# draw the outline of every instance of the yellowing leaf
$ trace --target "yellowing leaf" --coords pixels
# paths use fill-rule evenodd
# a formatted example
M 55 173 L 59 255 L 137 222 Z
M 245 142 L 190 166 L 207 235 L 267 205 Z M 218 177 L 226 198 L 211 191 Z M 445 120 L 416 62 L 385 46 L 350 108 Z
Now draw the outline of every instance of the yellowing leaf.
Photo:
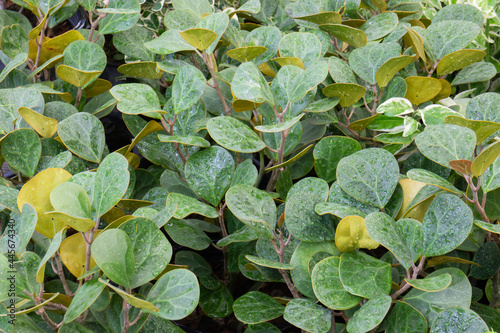
M 394 76 L 399 71 L 412 62 L 413 58 L 412 56 L 407 56 L 403 55 L 398 57 L 392 58 L 387 61 L 377 70 L 376 75 L 376 80 L 380 88 L 381 87 L 385 87 L 390 81 Z
M 61 212 L 49 212 L 46 214 L 55 220 L 62 222 L 67 225 L 76 230 L 81 232 L 85 232 L 89 230 L 96 225 L 92 219 L 75 217 L 69 215 Z
M 302 69 L 305 69 L 303 63 L 301 59 L 296 57 L 281 57 L 277 58 L 271 59 L 276 62 L 281 66 L 292 65 L 293 65 L 298 67 Z
M 252 110 L 256 108 L 262 104 L 263 103 L 255 103 L 251 101 L 236 99 L 235 99 L 232 104 L 232 106 L 235 112 L 242 112 Z
M 473 174 L 477 177 L 481 176 L 497 158 L 500 154 L 500 140 L 485 149 L 476 157 L 472 163 L 471 169 Z
M 380 245 L 370 237 L 367 230 L 364 218 L 357 216 L 347 216 L 339 222 L 335 234 L 335 243 L 338 249 L 342 252 L 350 252 L 360 248 L 373 249 L 377 248 Z
M 184 31 L 180 32 L 181 37 L 191 45 L 202 51 L 207 49 L 213 43 L 217 37 L 216 33 L 210 30 L 201 28 L 192 28 Z
M 443 79 L 439 79 L 439 83 L 440 82 L 442 87 L 440 91 L 433 99 L 434 101 L 438 101 L 442 99 L 448 98 L 451 94 L 451 85 L 447 80 Z
M 39 134 L 44 138 L 50 138 L 56 134 L 58 128 L 58 124 L 57 120 L 47 117 L 34 111 L 30 109 L 25 107 L 19 108 L 19 113 L 26 122 Z
M 117 207 L 113 207 L 113 208 L 104 214 L 101 218 L 103 220 L 109 225 L 110 224 L 119 218 L 123 216 L 125 216 L 125 214 L 123 210 Z
M 267 62 L 265 62 L 258 66 L 259 69 L 263 74 L 274 78 L 275 77 L 277 73 L 271 68 Z
M 404 79 L 407 85 L 407 91 L 405 97 L 413 103 L 411 104 L 418 105 L 432 99 L 441 91 L 442 87 L 441 83 L 438 79 L 429 77 L 412 76 Z
M 227 51 L 227 55 L 231 58 L 232 58 L 243 63 L 251 60 L 257 57 L 267 51 L 267 48 L 262 46 L 249 46 L 245 47 L 237 48 Z
M 127 160 L 132 167 L 132 168 L 136 170 L 139 167 L 140 163 L 140 157 L 137 155 L 131 152 L 125 154 L 125 156 Z
M 55 221 L 48 215 L 45 214 L 50 211 L 54 211 L 54 209 L 50 202 L 50 192 L 58 185 L 69 180 L 72 176 L 69 172 L 63 169 L 55 168 L 51 168 L 42 171 L 36 175 L 21 188 L 17 201 L 18 206 L 21 211 L 24 203 L 28 203 L 34 207 L 38 216 L 37 224 L 35 229 L 46 237 L 51 238 L 59 231 L 67 225 L 59 221 Z
M 77 87 L 81 88 L 88 84 L 91 81 L 102 73 L 101 71 L 81 71 L 72 67 L 65 65 L 59 65 L 56 70 L 57 75 L 63 80 Z
M 111 89 L 112 88 L 112 84 L 108 81 L 103 79 L 98 78 L 94 83 L 85 88 L 85 94 L 86 98 L 91 98 L 99 95 Z
M 419 34 L 412 30 L 406 27 L 403 27 L 407 30 L 407 34 L 404 37 L 404 41 L 407 46 L 412 46 L 417 56 L 421 58 L 424 62 L 427 62 L 427 58 L 425 52 L 423 41 L 422 37 Z
M 158 67 L 156 62 L 146 61 L 142 61 L 144 62 L 140 62 L 130 63 L 124 64 L 118 67 L 118 72 L 128 76 L 134 77 L 151 79 L 156 80 L 160 78 L 163 74 L 163 71 Z
M 469 65 L 480 61 L 486 56 L 486 52 L 481 50 L 467 49 L 463 49 L 451 53 L 442 58 L 439 62 L 437 68 L 437 75 L 440 76 L 448 74 L 461 69 Z
M 366 91 L 364 87 L 357 84 L 347 83 L 335 83 L 327 86 L 323 89 L 323 94 L 327 97 L 338 97 L 340 100 L 339 104 L 343 107 L 350 106 L 355 103 L 363 97 Z
M 402 186 L 403 192 L 403 202 L 400 210 L 396 217 L 396 220 L 400 219 L 409 207 L 410 204 L 417 194 L 426 184 L 421 182 L 416 181 L 409 179 L 403 179 L 398 182 Z M 423 215 L 422 218 L 416 220 L 423 221 Z
M 81 233 L 78 233 L 73 235 L 66 238 L 61 244 L 60 248 L 60 252 L 61 258 L 63 263 L 66 267 L 74 276 L 78 278 L 85 273 L 86 257 L 86 243 Z M 91 256 L 89 269 L 93 268 L 96 264 L 94 260 Z M 94 241 L 98 235 L 103 231 L 97 230 L 94 236 Z

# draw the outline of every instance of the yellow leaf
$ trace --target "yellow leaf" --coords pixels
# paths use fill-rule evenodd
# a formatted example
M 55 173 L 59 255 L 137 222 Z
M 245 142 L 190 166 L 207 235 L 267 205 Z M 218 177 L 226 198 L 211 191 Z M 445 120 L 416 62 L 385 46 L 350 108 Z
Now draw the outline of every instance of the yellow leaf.
M 101 218 L 103 220 L 109 225 L 110 224 L 119 218 L 123 216 L 125 216 L 125 214 L 123 210 L 117 207 L 113 207 L 113 208 L 104 214 Z
M 50 138 L 56 134 L 58 128 L 58 124 L 57 120 L 47 117 L 34 111 L 30 109 L 25 107 L 19 108 L 19 113 L 26 122 L 39 134 L 44 138 Z
M 126 154 L 125 155 L 125 156 L 127 160 L 134 170 L 138 169 L 138 168 L 140 164 L 140 157 L 137 155 L 131 152 L 130 152 Z
M 69 215 L 61 212 L 48 212 L 47 215 L 54 219 L 67 225 L 76 230 L 81 232 L 85 232 L 89 230 L 96 225 L 92 219 L 75 217 Z
M 434 101 L 438 101 L 442 99 L 448 98 L 451 94 L 451 85 L 447 80 L 443 79 L 439 79 L 440 82 L 442 86 L 442 88 L 438 94 L 433 98 Z
M 376 80 L 380 88 L 385 87 L 394 76 L 398 72 L 412 62 L 413 58 L 412 56 L 407 56 L 403 55 L 398 57 L 392 58 L 387 61 L 377 70 L 376 75 Z
M 107 226 L 104 230 L 113 229 L 117 228 L 122 224 L 134 218 L 135 218 L 135 216 L 129 215 L 124 215 L 114 221 Z
M 362 86 L 357 84 L 347 83 L 335 83 L 327 86 L 323 89 L 323 94 L 328 97 L 338 97 L 340 100 L 339 104 L 343 107 L 351 106 L 363 97 L 366 91 L 366 89 Z
M 342 252 L 350 252 L 360 248 L 373 249 L 377 248 L 380 245 L 370 237 L 367 230 L 364 218 L 357 216 L 347 216 L 340 221 L 335 232 L 335 243 L 338 249 Z
M 162 76 L 163 72 L 160 68 L 158 68 L 156 62 L 150 62 L 142 61 L 144 62 L 139 62 L 124 64 L 118 67 L 118 72 L 128 76 L 134 77 L 151 79 L 156 80 Z
M 473 130 L 476 134 L 477 139 L 476 146 L 482 144 L 484 140 L 497 131 L 500 130 L 500 124 L 494 122 L 479 120 L 471 120 L 464 118 L 460 116 L 450 115 L 445 118 L 445 124 L 453 124 L 469 128 Z
M 139 208 L 148 206 L 153 205 L 153 202 L 143 200 L 127 199 L 121 199 L 117 204 L 117 206 L 123 209 L 133 211 Z
M 405 43 L 408 47 L 412 46 L 414 51 L 417 56 L 417 60 L 419 56 L 424 62 L 427 62 L 427 58 L 425 52 L 423 41 L 422 37 L 419 34 L 412 30 L 406 27 L 403 27 L 407 30 L 407 34 L 403 37 L 403 39 Z
M 157 131 L 163 130 L 163 127 L 156 121 L 152 120 L 147 123 L 147 124 L 141 131 L 134 139 L 130 145 L 128 147 L 124 155 L 128 154 L 142 139 L 148 135 Z
M 496 142 L 485 149 L 476 157 L 472 163 L 471 169 L 473 174 L 477 177 L 481 176 L 489 167 L 496 159 L 500 154 L 500 141 Z
M 481 50 L 467 49 L 463 49 L 451 53 L 442 58 L 439 62 L 437 68 L 437 75 L 440 76 L 448 74 L 461 69 L 472 64 L 480 61 L 486 56 L 486 52 Z
M 217 37 L 216 33 L 210 30 L 201 28 L 193 28 L 180 32 L 181 37 L 187 42 L 191 45 L 202 51 L 207 49 L 213 43 Z
M 302 69 L 305 69 L 303 63 L 301 59 L 296 57 L 281 57 L 277 58 L 271 59 L 276 62 L 281 66 L 289 65 L 293 65 L 298 67 Z
M 263 103 L 255 103 L 251 101 L 236 99 L 235 99 L 232 104 L 232 106 L 235 112 L 242 112 L 252 110 L 256 108 L 262 104 Z
M 97 80 L 87 87 L 85 89 L 85 94 L 86 98 L 91 98 L 99 95 L 111 89 L 112 88 L 112 84 L 108 81 L 103 79 L 98 78 Z
M 155 312 L 159 312 L 159 309 L 156 307 L 151 303 L 141 299 L 129 294 L 118 288 L 110 284 L 109 282 L 99 278 L 99 281 L 115 291 L 116 292 L 128 303 L 133 306 L 137 308 L 145 309 L 149 311 Z
M 81 71 L 66 65 L 59 65 L 56 69 L 57 75 L 63 80 L 77 87 L 82 88 L 84 87 L 95 78 L 99 76 L 103 72 L 99 71 Z
M 451 263 L 472 264 L 477 266 L 481 266 L 480 265 L 472 261 L 456 257 L 446 256 L 437 256 L 439 257 L 434 257 L 428 260 L 425 266 L 425 269 L 433 267 L 442 264 Z
M 400 210 L 396 217 L 396 220 L 400 219 L 407 210 L 411 202 L 417 194 L 426 184 L 421 182 L 416 181 L 409 179 L 403 179 L 398 182 L 402 186 L 403 192 L 403 202 Z M 416 219 L 422 222 L 423 218 L 422 215 L 422 219 Z
M 45 214 L 50 211 L 54 211 L 54 209 L 50 202 L 50 192 L 58 185 L 69 180 L 72 176 L 69 172 L 63 169 L 55 168 L 51 168 L 42 171 L 36 175 L 23 186 L 20 191 L 17 199 L 17 203 L 20 210 L 22 210 L 24 203 L 28 203 L 34 207 L 38 216 L 36 230 L 48 238 L 53 238 L 54 235 L 66 226 L 66 224 L 56 220 Z
M 413 103 L 411 104 L 418 105 L 432 99 L 441 91 L 442 87 L 441 83 L 437 78 L 427 77 L 413 76 L 405 78 L 405 81 L 407 85 L 407 91 L 405 97 Z
M 364 46 L 367 44 L 367 36 L 363 31 L 359 29 L 358 23 L 364 23 L 364 21 L 356 20 L 350 20 L 342 22 L 344 24 L 327 24 L 321 25 L 318 27 L 331 35 L 356 48 Z
M 263 74 L 274 78 L 275 77 L 277 73 L 271 68 L 267 62 L 264 63 L 258 66 L 259 69 Z
M 86 257 L 86 246 L 87 244 L 83 237 L 81 233 L 78 233 L 68 237 L 61 243 L 60 250 L 60 255 L 63 263 L 70 272 L 77 278 L 78 278 L 85 273 Z M 94 260 L 91 255 L 90 265 L 89 269 L 93 268 L 96 264 Z M 103 231 L 97 230 L 94 236 L 94 241 L 98 235 Z
M 241 62 L 247 62 L 257 57 L 267 51 L 267 48 L 262 46 L 247 46 L 245 47 L 237 48 L 227 51 L 227 54 L 229 57 Z
M 342 17 L 336 12 L 322 12 L 316 14 L 304 16 L 296 17 L 292 17 L 296 20 L 301 20 L 317 24 L 340 24 L 342 21 Z

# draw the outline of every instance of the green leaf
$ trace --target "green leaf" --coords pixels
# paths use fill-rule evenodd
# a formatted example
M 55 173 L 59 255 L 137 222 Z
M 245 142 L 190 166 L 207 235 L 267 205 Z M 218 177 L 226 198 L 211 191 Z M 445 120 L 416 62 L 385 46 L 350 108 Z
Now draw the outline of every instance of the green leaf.
M 0 185 L 0 207 L 2 210 L 7 209 L 15 213 L 20 213 L 17 203 L 17 199 L 19 192 L 18 190 L 10 186 L 13 186 L 11 185 L 8 186 Z
M 472 156 L 476 143 L 476 137 L 474 132 L 470 129 L 456 125 L 445 124 L 447 125 L 436 125 L 426 127 L 424 131 L 418 135 L 415 139 L 417 146 L 422 153 L 424 155 L 431 160 L 446 167 L 449 167 L 449 161 L 464 159 L 469 160 Z
M 86 113 L 77 113 L 65 119 L 59 123 L 58 132 L 57 132 L 64 144 L 72 153 L 86 160 L 96 163 L 100 162 L 104 150 L 105 142 L 105 137 L 104 128 L 101 122 L 96 117 Z
M 449 252 L 459 246 L 467 237 L 472 227 L 473 219 L 473 214 L 469 207 L 456 196 L 449 194 L 444 194 L 435 198 L 432 202 L 423 220 L 422 229 L 424 239 L 423 244 L 423 253 L 426 257 L 442 255 Z
M 285 208 L 285 221 L 288 231 L 296 238 L 303 241 L 316 242 L 333 240 L 335 236 L 335 231 L 329 215 L 320 216 L 314 211 L 314 207 L 320 202 L 324 201 L 324 200 L 314 195 L 305 196 L 301 193 L 294 194 L 289 192 L 287 198 L 288 199 Z
M 279 51 L 280 57 L 296 57 L 300 59 L 304 65 L 305 69 L 307 69 L 317 63 L 322 53 L 322 46 L 320 41 L 313 33 L 293 32 L 283 36 L 279 43 Z
M 365 220 L 366 226 L 370 237 L 391 251 L 398 260 L 403 266 L 407 270 L 411 267 L 414 262 L 414 258 L 410 247 L 401 228 L 400 224 L 387 214 L 379 212 L 375 212 L 368 215 Z
M 177 30 L 181 31 L 189 29 L 195 27 L 197 21 L 193 15 L 189 11 L 176 9 L 176 10 L 167 12 L 164 18 L 164 23 L 168 30 L 166 31 L 173 30 Z
M 303 110 L 304 112 L 317 113 L 321 113 L 329 111 L 332 109 L 339 103 L 340 99 L 335 97 L 333 98 L 325 98 L 311 103 Z
M 251 159 L 247 159 L 242 162 L 238 164 L 233 174 L 231 182 L 231 186 L 238 185 L 238 184 L 247 185 L 253 186 L 256 182 L 258 177 L 258 173 L 257 169 L 253 163 Z
M 234 303 L 233 306 L 235 317 L 240 321 L 247 324 L 256 324 L 268 321 L 279 317 L 283 314 L 285 307 L 268 295 L 258 291 L 251 291 L 238 298 Z
M 389 117 L 394 117 L 413 113 L 413 108 L 411 102 L 405 98 L 399 98 L 391 98 L 381 104 L 377 108 L 377 113 L 385 115 Z
M 192 226 L 186 223 L 184 220 L 170 219 L 164 226 L 165 230 L 173 241 L 178 244 L 182 246 L 190 248 L 198 251 L 206 249 L 211 243 L 210 238 L 203 232 L 198 228 Z
M 486 56 L 486 52 L 480 50 L 468 49 L 462 49 L 449 54 L 439 61 L 436 72 L 437 76 L 441 76 L 449 74 L 453 72 L 461 69 L 469 65 L 477 62 L 481 60 Z
M 353 71 L 346 62 L 336 57 L 330 57 L 328 60 L 329 72 L 332 79 L 337 83 L 352 83 L 356 84 L 357 82 Z
M 412 180 L 431 185 L 436 186 L 442 189 L 458 194 L 464 193 L 451 184 L 446 180 L 432 172 L 424 169 L 412 169 L 407 172 L 407 176 Z
M 12 168 L 31 178 L 35 175 L 36 169 L 41 156 L 41 152 L 42 148 L 40 140 L 36 132 L 30 129 L 18 129 L 8 134 L 2 141 L 2 155 Z
M 223 247 L 232 243 L 239 242 L 246 242 L 258 239 L 260 235 L 260 234 L 255 231 L 251 228 L 246 225 L 239 229 L 235 232 L 219 240 L 217 243 L 218 246 Z
M 265 143 L 247 126 L 241 122 L 231 117 L 219 116 L 208 120 L 207 124 L 207 128 L 210 135 L 216 142 L 225 148 L 236 152 L 247 153 L 258 152 L 266 147 Z
M 101 216 L 117 204 L 119 200 L 123 197 L 128 188 L 130 176 L 128 169 L 128 162 L 124 156 L 115 152 L 106 156 L 98 168 L 95 176 L 93 196 L 93 206 L 96 212 L 97 216 Z
M 294 299 L 287 303 L 283 316 L 286 321 L 301 329 L 312 332 L 328 332 L 331 327 L 331 312 L 327 309 L 317 304 L 313 300 L 305 299 Z
M 260 65 L 272 59 L 275 55 L 278 50 L 281 37 L 281 31 L 277 28 L 273 26 L 262 26 L 253 30 L 249 33 L 245 39 L 245 46 L 259 46 L 266 47 L 267 51 L 255 58 L 251 60 L 255 65 Z
M 140 298 L 136 297 L 109 283 L 109 280 L 104 280 L 100 278 L 99 277 L 99 282 L 107 286 L 112 290 L 115 292 L 125 301 L 132 306 L 140 309 L 147 310 L 154 312 L 160 312 L 158 311 L 160 310 L 150 303 Z
M 276 224 L 276 207 L 272 198 L 267 193 L 252 186 L 244 185 L 236 185 L 229 188 L 226 194 L 226 202 L 228 207 L 237 218 L 259 233 L 264 234 L 266 237 L 271 238 Z
M 97 3 L 97 0 L 75 0 L 75 2 L 82 6 L 84 8 L 88 11 L 89 11 L 93 10 Z
M 476 7 L 470 4 L 459 3 L 461 4 L 454 3 L 444 7 L 439 10 L 432 20 L 434 23 L 438 22 L 454 20 L 468 21 L 474 23 L 479 27 L 482 28 L 484 19 L 483 15 L 480 9 L 478 9 L 482 7 Z
M 7 64 L 0 74 L 0 82 L 2 82 L 7 76 L 11 71 L 17 68 L 26 62 L 28 55 L 27 53 L 19 53 Z
M 283 66 L 278 72 L 271 85 L 271 90 L 274 96 L 282 96 L 277 101 L 281 108 L 284 109 L 287 103 L 292 104 L 304 98 L 308 92 L 312 90 L 318 85 L 325 80 L 328 74 L 328 67 L 326 61 L 321 61 L 304 70 L 296 66 L 290 65 Z
M 229 18 L 226 12 L 219 12 L 217 13 L 211 14 L 203 18 L 196 26 L 197 28 L 201 28 L 210 30 L 216 33 L 216 37 L 214 41 L 207 47 L 206 52 L 208 54 L 212 54 L 216 47 L 220 39 L 226 30 L 229 23 Z
M 199 300 L 200 307 L 207 316 L 211 318 L 223 318 L 229 316 L 233 311 L 232 307 L 234 300 L 232 295 L 227 286 L 222 285 L 215 290 L 209 290 L 203 287 L 200 290 L 200 302 Z
M 492 63 L 484 62 L 477 62 L 479 63 L 474 63 L 464 68 L 459 72 L 456 75 L 451 83 L 453 85 L 459 85 L 477 82 L 482 82 L 487 81 L 491 79 L 496 75 L 497 71 L 495 67 Z
M 478 314 L 471 310 L 458 307 L 453 308 L 449 308 L 439 313 L 433 322 L 429 333 L 436 333 L 448 330 L 450 326 L 455 330 L 466 333 L 476 333 L 483 332 L 485 333 L 489 331 L 488 327 Z
M 0 47 L 5 55 L 12 59 L 21 54 L 25 54 L 29 52 L 28 41 L 28 37 L 26 32 L 20 24 L 14 24 L 10 26 L 5 26 L 0 29 L 0 33 L 1 37 L 0 42 Z
M 339 161 L 343 158 L 361 150 L 361 145 L 355 140 L 347 137 L 333 136 L 322 138 L 315 146 L 313 154 L 315 161 L 315 170 L 318 176 L 328 182 L 336 181 L 336 172 Z
M 217 210 L 210 206 L 201 202 L 196 199 L 182 194 L 176 193 L 170 193 L 167 198 L 167 205 L 171 204 L 172 205 L 177 204 L 177 209 L 174 215 L 175 218 L 182 219 L 187 216 L 194 213 L 211 218 L 217 218 L 218 214 Z
M 479 95 L 471 99 L 467 105 L 466 112 L 466 118 L 473 120 L 481 120 L 493 122 L 500 123 L 500 116 L 497 111 L 500 106 L 500 96 L 496 93 L 491 92 L 487 92 Z
M 345 288 L 349 293 L 371 299 L 383 295 L 388 295 L 391 289 L 392 278 L 391 273 L 391 268 L 390 264 L 377 259 L 368 255 L 363 252 L 348 252 L 342 254 L 340 258 L 339 272 L 341 281 Z
M 275 133 L 282 132 L 288 129 L 297 123 L 302 118 L 304 114 L 300 114 L 300 115 L 286 121 L 279 123 L 267 125 L 263 125 L 255 126 L 255 129 L 261 132 L 270 133 Z
M 376 73 L 383 64 L 390 59 L 399 56 L 401 52 L 401 48 L 398 43 L 390 42 L 391 43 L 376 44 L 364 46 L 353 50 L 349 56 L 349 63 L 351 68 L 364 80 L 373 85 L 377 83 L 376 78 Z
M 372 17 L 363 24 L 360 28 L 366 35 L 368 41 L 372 41 L 377 40 L 387 35 L 394 30 L 397 26 L 399 22 L 398 17 L 395 13 L 389 12 L 385 12 Z
M 450 274 L 444 274 L 440 275 L 431 277 L 427 277 L 423 279 L 410 279 L 406 278 L 405 281 L 413 287 L 420 290 L 428 292 L 436 292 L 441 291 L 447 288 L 451 283 L 452 279 Z
M 318 27 L 322 30 L 356 48 L 362 47 L 366 45 L 367 41 L 367 37 L 365 33 L 361 30 L 346 25 L 340 24 L 323 24 Z
M 456 268 L 444 268 L 433 272 L 427 276 L 430 277 L 428 278 L 448 273 L 452 276 L 452 283 L 445 289 L 438 292 L 428 292 L 415 289 L 411 289 L 409 293 L 402 300 L 407 303 L 423 314 L 426 318 L 428 322 L 433 322 L 439 312 L 448 308 L 457 306 L 465 308 L 469 308 L 471 299 L 472 289 L 468 279 L 462 271 Z
M 17 254 L 23 253 L 34 233 L 37 221 L 37 214 L 35 209 L 29 204 L 25 203 L 22 208 L 23 212 L 20 216 L 17 212 L 17 209 L 11 213 L 10 218 L 15 221 L 14 225 L 13 227 L 9 226 L 9 230 L 12 230 L 16 236 L 14 244 L 13 244 L 11 239 L 7 235 L 0 238 L 0 250 L 3 254 L 9 251 L 13 251 Z
M 209 14 L 213 13 L 213 8 L 208 0 L 171 0 L 172 4 L 176 10 L 184 10 L 190 12 L 196 20 L 200 19 L 202 15 L 207 13 Z
M 89 72 L 97 71 L 102 72 L 106 66 L 107 60 L 106 55 L 101 47 L 91 42 L 87 41 L 77 40 L 72 43 L 64 49 L 64 64 L 80 71 Z
M 427 321 L 423 315 L 417 310 L 412 306 L 402 301 L 397 301 L 395 305 L 386 318 L 386 320 L 383 324 L 386 333 L 408 332 L 409 333 L 427 333 Z
M 99 25 L 99 32 L 101 35 L 112 34 L 128 30 L 135 26 L 139 19 L 141 6 L 138 0 L 110 0 L 108 5 L 105 9 L 101 9 L 97 11 L 105 11 L 111 13 L 102 19 Z
M 206 86 L 206 80 L 200 70 L 193 66 L 182 66 L 176 74 L 172 87 L 172 103 L 175 113 L 177 114 L 192 107 L 200 98 Z
M 60 184 L 54 188 L 50 194 L 50 201 L 55 210 L 75 217 L 86 218 L 91 218 L 91 201 L 84 188 L 76 183 L 68 182 Z
M 491 329 L 491 331 L 499 331 L 500 329 L 500 314 L 496 309 L 492 308 L 487 305 L 475 302 L 471 304 L 471 309 L 475 312 L 480 315 L 480 316 Z
M 99 234 L 92 244 L 92 256 L 97 264 L 106 275 L 109 278 L 114 281 L 114 282 L 127 288 L 131 287 L 133 279 L 135 262 L 133 248 L 129 237 L 123 230 L 117 229 L 109 229 Z
M 176 265 L 187 265 L 189 270 L 199 277 L 203 277 L 210 276 L 213 272 L 210 265 L 202 256 L 195 252 L 191 251 L 180 251 L 176 253 L 175 260 Z
M 355 207 L 352 207 L 348 205 L 339 204 L 331 202 L 320 202 L 315 206 L 315 210 L 317 214 L 321 215 L 330 214 L 334 215 L 341 219 L 346 218 L 344 217 L 355 215 L 361 217 L 365 217 L 366 215 L 364 212 Z
M 437 22 L 430 25 L 427 29 L 425 34 L 426 50 L 429 49 L 435 60 L 439 60 L 451 53 L 465 48 L 476 38 L 479 33 L 479 28 L 476 24 L 467 21 L 453 20 L 447 20 L 449 21 Z
M 322 304 L 333 310 L 344 310 L 349 309 L 357 305 L 362 299 L 361 297 L 350 294 L 344 287 L 340 280 L 339 269 L 340 257 L 333 256 L 322 260 L 314 266 L 311 275 L 314 292 L 315 295 Z
M 206 148 L 210 147 L 210 143 L 206 140 L 201 137 L 197 136 L 190 136 L 174 135 L 170 135 L 158 134 L 158 139 L 162 142 L 174 142 L 179 143 L 185 145 L 189 145 L 201 147 Z
M 289 197 L 296 194 L 307 195 L 311 194 L 319 198 L 323 201 L 326 201 L 328 197 L 328 186 L 327 182 L 321 179 L 314 177 L 306 177 L 295 183 L 288 193 Z
M 267 267 L 272 268 L 284 270 L 290 270 L 294 268 L 293 266 L 289 264 L 283 263 L 268 259 L 259 257 L 257 256 L 247 254 L 245 257 L 247 259 L 251 262 L 259 266 Z
M 427 106 L 423 109 L 419 110 L 423 121 L 426 126 L 435 125 L 441 125 L 445 124 L 445 118 L 451 115 L 463 117 L 459 113 L 451 109 L 441 105 L 433 104 Z
M 162 111 L 158 97 L 154 90 L 149 85 L 137 83 L 128 83 L 115 86 L 109 91 L 118 102 L 117 108 L 123 113 L 128 114 L 146 114 L 155 118 L 159 118 L 156 112 L 165 112 Z
M 338 182 L 342 189 L 357 200 L 377 207 L 382 208 L 386 205 L 394 192 L 398 181 L 399 173 L 399 168 L 396 160 L 392 154 L 385 150 L 378 148 L 371 148 L 362 150 L 341 159 L 337 167 L 337 176 Z
M 73 299 L 64 316 L 64 323 L 69 323 L 76 319 L 79 316 L 95 302 L 106 286 L 98 281 L 98 279 L 94 279 L 84 283 L 77 291 Z
M 139 62 L 130 63 L 121 65 L 117 70 L 122 74 L 132 77 L 143 78 L 157 80 L 164 74 L 159 70 L 156 62 L 139 61 Z
M 248 333 L 279 333 L 282 331 L 275 326 L 267 322 L 262 323 L 251 325 L 250 324 L 245 332 Z
M 478 279 L 487 279 L 493 276 L 498 269 L 500 265 L 500 255 L 495 243 L 490 241 L 483 243 L 479 249 L 475 253 L 473 261 L 479 264 L 481 266 L 475 266 L 475 265 L 471 267 L 470 276 L 474 277 Z
M 497 158 L 489 168 L 485 171 L 481 177 L 481 187 L 484 192 L 490 192 L 500 187 L 500 157 L 497 157 Z
M 144 43 L 153 39 L 154 33 L 142 26 L 136 25 L 133 28 L 126 31 L 117 33 L 113 35 L 113 44 L 118 51 L 130 58 L 145 61 L 155 61 L 154 54 L 150 51 L 144 47 Z
M 384 295 L 371 299 L 362 306 L 360 310 L 356 311 L 352 318 L 349 321 L 346 326 L 349 333 L 363 333 L 371 330 L 378 326 L 382 321 L 391 307 L 392 298 L 388 295 Z
M 192 51 L 197 49 L 183 39 L 180 34 L 178 30 L 168 30 L 163 33 L 157 38 L 150 41 L 144 43 L 145 48 L 149 50 L 154 53 L 164 55 L 184 51 Z
M 266 101 L 273 105 L 275 104 L 274 98 L 268 84 L 257 66 L 253 62 L 248 62 L 240 65 L 235 73 L 231 83 L 231 88 L 232 92 L 237 99 L 248 100 L 257 103 L 262 103 Z
M 219 147 L 211 147 L 194 154 L 190 156 L 185 165 L 185 178 L 192 189 L 201 197 L 216 207 L 231 184 L 231 180 L 234 169 L 234 161 L 230 153 L 223 148 Z

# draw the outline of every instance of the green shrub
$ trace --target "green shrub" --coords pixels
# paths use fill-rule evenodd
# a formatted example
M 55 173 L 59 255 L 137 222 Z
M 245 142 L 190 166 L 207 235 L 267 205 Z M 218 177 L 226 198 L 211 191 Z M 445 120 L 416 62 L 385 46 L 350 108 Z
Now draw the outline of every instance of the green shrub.
M 442 332 L 475 332 L 500 331 L 499 267 L 500 159 L 499 31 L 498 4 L 487 2 L 464 4 L 435 1 L 388 1 L 264 0 L 232 1 L 184 0 L 158 1 L 116 0 L 34 1 L 16 0 L 0 13 L 0 126 L 1 164 L 5 165 L 0 178 L 0 212 L 3 235 L 0 239 L 0 329 L 6 332 L 182 332 L 181 326 L 218 331 L 244 329 L 248 332 L 308 331 L 313 332 Z M 112 139 L 100 121 L 116 108 L 132 138 L 114 152 L 107 146 Z M 88 21 L 86 28 L 72 30 L 74 14 Z M 118 83 L 108 77 L 118 61 Z

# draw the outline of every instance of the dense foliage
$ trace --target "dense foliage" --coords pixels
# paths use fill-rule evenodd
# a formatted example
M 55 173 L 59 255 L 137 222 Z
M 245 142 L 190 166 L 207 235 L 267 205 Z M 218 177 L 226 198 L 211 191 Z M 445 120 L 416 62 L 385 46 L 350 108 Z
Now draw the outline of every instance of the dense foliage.
M 7 332 L 179 332 L 196 328 L 204 331 L 289 332 L 475 332 L 500 331 L 499 269 L 500 265 L 500 80 L 499 6 L 494 1 L 382 0 L 249 0 L 245 1 L 171 0 L 16 0 L 0 2 L 0 54 L 0 164 L 9 165 L 0 176 L 0 204 L 3 235 L 0 239 L 0 330 Z M 119 113 L 132 139 L 111 152 L 103 120 Z M 119 85 L 105 74 L 119 61 Z M 83 29 L 70 22 L 79 16 Z

